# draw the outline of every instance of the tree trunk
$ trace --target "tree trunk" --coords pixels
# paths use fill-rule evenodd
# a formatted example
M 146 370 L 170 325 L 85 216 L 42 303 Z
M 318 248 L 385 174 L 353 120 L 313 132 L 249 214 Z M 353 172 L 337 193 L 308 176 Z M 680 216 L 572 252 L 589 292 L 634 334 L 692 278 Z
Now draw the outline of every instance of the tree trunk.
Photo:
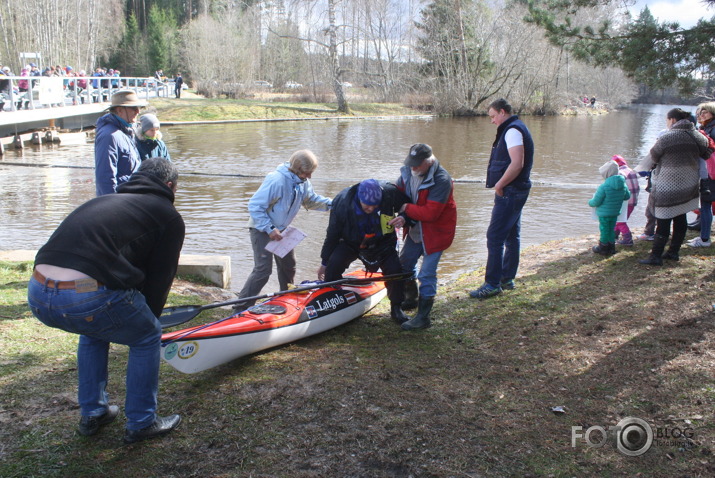
M 329 55 L 333 79 L 333 86 L 338 106 L 337 111 L 346 114 L 350 114 L 349 106 L 345 97 L 342 84 L 341 77 L 342 72 L 339 63 L 337 47 L 337 32 L 335 12 L 335 4 L 336 0 L 329 0 L 328 6 L 329 27 L 327 32 L 329 37 Z

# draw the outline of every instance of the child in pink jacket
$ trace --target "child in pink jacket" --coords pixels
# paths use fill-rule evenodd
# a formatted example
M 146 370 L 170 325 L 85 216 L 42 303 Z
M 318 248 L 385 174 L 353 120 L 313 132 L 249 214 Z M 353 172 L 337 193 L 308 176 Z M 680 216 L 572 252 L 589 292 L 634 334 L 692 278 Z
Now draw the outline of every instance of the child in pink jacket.
M 614 155 L 611 159 L 619 166 L 619 174 L 624 177 L 630 193 L 630 197 L 627 206 L 627 218 L 629 218 L 636 205 L 640 188 L 638 181 L 639 175 L 630 168 L 624 158 L 618 155 Z M 615 228 L 615 234 L 617 238 L 620 234 L 622 237 L 618 239 L 617 244 L 627 246 L 633 246 L 633 241 L 632 234 L 626 222 L 617 222 Z

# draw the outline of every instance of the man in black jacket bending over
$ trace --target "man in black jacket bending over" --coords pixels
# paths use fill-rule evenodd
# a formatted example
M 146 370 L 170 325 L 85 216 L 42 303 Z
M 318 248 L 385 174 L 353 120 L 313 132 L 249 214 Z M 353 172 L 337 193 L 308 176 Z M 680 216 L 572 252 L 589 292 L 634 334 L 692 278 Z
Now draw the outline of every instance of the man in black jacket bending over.
M 402 273 L 402 271 L 396 247 L 397 239 L 393 228 L 386 223 L 398 214 L 402 205 L 410 200 L 392 184 L 379 182 L 373 179 L 367 179 L 342 191 L 333 199 L 329 222 L 321 254 L 321 265 L 318 271 L 318 278 L 327 281 L 339 280 L 353 261 L 359 258 L 369 272 L 376 272 L 379 268 L 385 275 Z M 409 319 L 400 308 L 404 298 L 404 281 L 394 281 L 386 283 L 391 306 L 391 318 L 401 325 Z
M 112 422 L 119 413 L 119 406 L 110 405 L 107 393 L 109 343 L 117 343 L 129 346 L 126 383 L 125 414 L 127 418 L 124 443 L 132 443 L 168 433 L 180 423 L 180 415 L 156 416 L 160 354 L 161 325 L 157 319 L 163 308 L 176 272 L 185 232 L 184 221 L 173 205 L 179 172 L 165 158 L 152 158 L 144 161 L 136 172 L 112 194 L 95 198 L 78 207 L 60 225 L 36 255 L 34 271 L 28 287 L 28 303 L 34 315 L 46 325 L 80 335 L 77 356 L 79 382 L 78 397 L 81 410 L 79 433 L 86 436 L 97 434 L 99 428 Z

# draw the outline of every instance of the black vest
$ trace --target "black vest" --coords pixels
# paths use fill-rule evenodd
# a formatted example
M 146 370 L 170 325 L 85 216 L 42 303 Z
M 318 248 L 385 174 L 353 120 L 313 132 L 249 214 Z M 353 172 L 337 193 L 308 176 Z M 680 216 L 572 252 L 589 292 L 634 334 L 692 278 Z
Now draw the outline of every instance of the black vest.
M 524 164 L 520 173 L 508 186 L 516 187 L 518 189 L 530 189 L 531 185 L 530 176 L 530 172 L 533 164 L 534 146 L 533 140 L 527 127 L 515 114 L 498 126 L 496 139 L 493 145 L 487 171 L 486 188 L 492 188 L 501 179 L 511 162 L 504 136 L 509 128 L 515 128 L 519 130 L 523 136 L 524 156 Z

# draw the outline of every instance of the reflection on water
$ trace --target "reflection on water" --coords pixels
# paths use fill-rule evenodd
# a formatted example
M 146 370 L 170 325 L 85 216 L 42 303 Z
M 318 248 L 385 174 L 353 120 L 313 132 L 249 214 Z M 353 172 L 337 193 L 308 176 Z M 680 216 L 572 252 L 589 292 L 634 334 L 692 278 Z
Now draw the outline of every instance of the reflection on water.
M 486 258 L 486 234 L 494 193 L 484 188 L 485 169 L 496 128 L 487 117 L 463 119 L 424 119 L 315 121 L 163 127 L 164 138 L 181 173 L 176 204 L 187 222 L 186 253 L 231 255 L 232 262 L 232 290 L 240 289 L 253 264 L 247 227 L 247 202 L 264 177 L 296 149 L 309 148 L 318 154 L 321 162 L 312 179 L 316 192 L 332 197 L 344 188 L 366 178 L 394 180 L 411 144 L 418 142 L 430 143 L 440 161 L 456 181 L 455 192 L 459 215 L 456 241 L 444 255 L 439 270 L 443 281 L 483 265 Z M 633 166 L 649 150 L 663 126 L 666 106 L 651 106 L 595 117 L 524 117 L 535 139 L 536 154 L 532 177 L 536 183 L 523 214 L 521 243 L 526 246 L 561 238 L 597 233 L 597 223 L 591 220 L 587 203 L 601 179 L 597 168 L 614 154 L 623 155 Z M 43 244 L 60 221 L 78 205 L 94 196 L 93 171 L 93 144 L 79 146 L 30 148 L 22 152 L 8 151 L 0 162 L 0 250 L 35 249 Z M 327 213 L 302 211 L 293 224 L 308 233 L 308 238 L 298 246 L 298 281 L 315 278 L 323 236 L 328 217 Z M 639 231 L 644 223 L 642 199 L 631 219 L 632 228 Z M 277 289 L 277 282 L 273 276 L 268 288 Z

